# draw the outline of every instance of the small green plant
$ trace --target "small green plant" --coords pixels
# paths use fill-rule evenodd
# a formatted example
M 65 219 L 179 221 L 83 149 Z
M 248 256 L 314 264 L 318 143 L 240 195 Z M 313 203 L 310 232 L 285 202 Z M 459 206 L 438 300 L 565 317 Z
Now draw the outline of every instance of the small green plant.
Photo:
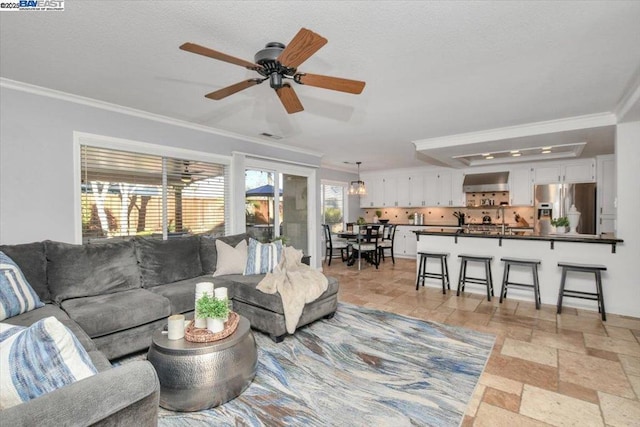
M 569 221 L 567 217 L 560 217 L 558 218 L 553 218 L 551 221 L 551 225 L 555 227 L 564 227 L 569 226 Z
M 357 225 L 365 225 L 366 223 L 366 219 L 365 221 L 364 217 L 358 217 L 358 218 L 356 222 Z
M 202 297 L 197 300 L 196 309 L 198 318 L 225 318 L 229 315 L 228 300 L 226 299 L 218 299 L 205 293 Z
M 382 216 L 382 212 L 381 210 L 377 210 L 376 209 L 375 214 L 378 218 L 381 218 Z
M 413 220 L 415 216 L 415 213 L 410 213 L 412 214 L 408 215 L 408 219 L 411 220 Z

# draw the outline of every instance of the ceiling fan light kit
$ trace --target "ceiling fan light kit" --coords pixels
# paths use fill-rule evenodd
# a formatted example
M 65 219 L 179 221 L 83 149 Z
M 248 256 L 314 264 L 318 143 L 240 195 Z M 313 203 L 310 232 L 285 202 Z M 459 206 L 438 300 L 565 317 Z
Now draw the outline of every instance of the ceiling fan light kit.
M 261 78 L 248 79 L 205 95 L 209 99 L 220 100 L 228 96 L 268 80 L 271 88 L 275 90 L 286 111 L 290 114 L 298 112 L 304 109 L 294 90 L 290 84 L 284 81 L 288 79 L 298 84 L 311 86 L 354 94 L 360 94 L 364 88 L 366 82 L 334 77 L 297 72 L 299 66 L 327 43 L 327 39 L 303 27 L 294 37 L 288 46 L 278 42 L 271 42 L 255 54 L 253 63 L 192 43 L 184 43 L 180 49 L 244 67 L 260 74 Z

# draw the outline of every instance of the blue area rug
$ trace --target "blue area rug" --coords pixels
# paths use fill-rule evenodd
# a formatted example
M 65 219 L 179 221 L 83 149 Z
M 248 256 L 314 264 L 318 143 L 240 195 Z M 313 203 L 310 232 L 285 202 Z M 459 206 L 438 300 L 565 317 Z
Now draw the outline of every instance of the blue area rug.
M 241 396 L 214 409 L 190 413 L 172 412 L 159 408 L 160 426 L 267 426 L 290 425 L 321 426 L 458 426 L 492 349 L 496 337 L 468 329 L 423 321 L 381 311 L 340 303 L 335 318 L 315 322 L 277 345 L 265 334 L 254 332 L 258 347 L 258 369 L 254 381 Z

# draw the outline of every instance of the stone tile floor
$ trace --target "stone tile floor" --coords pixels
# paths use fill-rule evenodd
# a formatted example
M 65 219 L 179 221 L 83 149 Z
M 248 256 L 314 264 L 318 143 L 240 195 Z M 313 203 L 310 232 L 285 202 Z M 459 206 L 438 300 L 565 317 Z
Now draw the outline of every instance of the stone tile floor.
M 564 307 L 562 315 L 556 315 L 556 306 L 544 305 L 537 311 L 533 302 L 508 299 L 499 304 L 497 297 L 490 302 L 483 295 L 468 293 L 456 298 L 455 288 L 443 296 L 441 288 L 425 287 L 415 290 L 415 260 L 397 259 L 394 266 L 388 257 L 378 270 L 369 264 L 360 271 L 334 259 L 331 266 L 323 265 L 325 274 L 337 277 L 340 282 L 339 301 L 397 313 L 426 320 L 461 326 L 495 334 L 497 338 L 493 351 L 463 420 L 462 426 L 640 426 L 640 319 L 610 314 L 606 322 L 602 322 L 597 312 Z

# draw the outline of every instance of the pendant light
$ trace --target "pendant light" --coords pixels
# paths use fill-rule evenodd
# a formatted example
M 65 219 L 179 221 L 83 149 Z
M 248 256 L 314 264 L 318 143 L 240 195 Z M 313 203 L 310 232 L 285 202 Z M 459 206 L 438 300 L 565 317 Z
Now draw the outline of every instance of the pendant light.
M 366 195 L 366 189 L 364 181 L 360 180 L 360 164 L 363 163 L 359 161 L 357 162 L 356 162 L 358 169 L 358 180 L 356 181 L 351 181 L 349 190 L 349 194 L 352 195 Z

